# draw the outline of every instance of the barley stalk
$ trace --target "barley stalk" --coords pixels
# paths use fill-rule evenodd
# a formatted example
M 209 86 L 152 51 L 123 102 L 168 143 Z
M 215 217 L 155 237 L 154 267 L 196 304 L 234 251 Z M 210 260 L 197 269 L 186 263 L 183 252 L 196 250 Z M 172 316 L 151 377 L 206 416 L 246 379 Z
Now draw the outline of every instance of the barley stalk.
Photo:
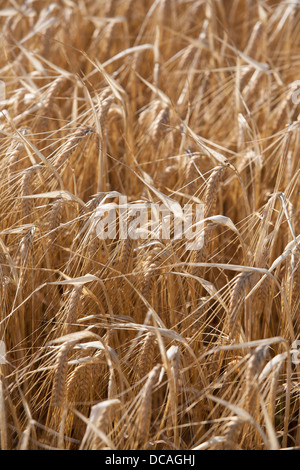
M 53 165 L 55 169 L 57 169 L 61 167 L 69 158 L 74 152 L 85 137 L 95 132 L 94 131 L 93 129 L 89 127 L 85 128 L 87 129 L 81 130 L 81 129 L 77 131 L 71 136 L 63 147 L 60 151 L 59 154 L 55 160 L 54 165 Z
M 67 362 L 67 358 L 70 351 L 76 343 L 76 341 L 71 341 L 64 343 L 61 347 L 57 356 L 55 367 L 55 372 L 53 390 L 53 401 L 54 405 L 60 407 L 65 405 L 66 395 L 66 386 Z
M 152 333 L 148 333 L 145 339 L 141 348 L 139 356 L 138 369 L 138 373 L 140 378 L 142 378 L 148 373 L 152 366 L 152 364 L 154 357 L 155 339 L 155 335 Z
M 141 401 L 137 418 L 137 439 L 139 443 L 143 446 L 147 442 L 149 431 L 150 431 L 151 415 L 152 408 L 151 399 L 153 388 L 158 378 L 161 368 L 161 364 L 157 364 L 152 370 L 149 375 L 146 383 L 142 390 Z

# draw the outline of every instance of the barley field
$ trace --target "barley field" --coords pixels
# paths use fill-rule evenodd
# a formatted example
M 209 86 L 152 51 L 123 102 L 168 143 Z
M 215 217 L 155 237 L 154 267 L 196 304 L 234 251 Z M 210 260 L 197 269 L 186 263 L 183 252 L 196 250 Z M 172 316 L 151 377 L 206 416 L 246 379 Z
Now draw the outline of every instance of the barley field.
M 0 449 L 21 450 L 61 449 L 68 450 L 245 450 L 300 449 L 300 182 L 300 3 L 274 0 L 74 0 L 2 0 L 0 14 L 0 173 L 0 259 L 1 291 L 0 324 Z M 135 227 L 139 237 L 120 237 L 120 222 L 118 217 L 115 237 L 99 237 L 99 209 L 113 207 L 119 215 L 119 195 L 126 197 L 130 207 L 164 205 L 175 211 L 189 203 L 193 224 L 198 206 L 204 210 L 201 224 L 202 244 L 195 249 L 188 248 L 184 236 L 175 238 L 175 218 L 170 217 L 170 238 L 160 229 L 163 222 L 158 213 L 157 230 L 151 231 L 148 222 Z M 126 221 L 130 227 L 137 222 L 129 210 Z

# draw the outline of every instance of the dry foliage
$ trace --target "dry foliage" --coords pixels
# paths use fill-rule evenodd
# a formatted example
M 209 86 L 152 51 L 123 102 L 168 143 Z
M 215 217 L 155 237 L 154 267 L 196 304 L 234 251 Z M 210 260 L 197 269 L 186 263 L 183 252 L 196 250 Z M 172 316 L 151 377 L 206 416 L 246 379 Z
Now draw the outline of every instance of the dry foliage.
M 6 363 L 0 365 L 0 432 L 2 449 L 269 449 L 300 447 L 299 370 L 290 346 L 300 338 L 300 255 L 299 192 L 300 106 L 292 101 L 296 80 L 300 80 L 300 3 L 271 0 L 109 0 L 14 1 L 2 0 L 0 16 L 1 32 L 0 78 L 5 84 L 5 98 L 0 102 L 1 184 L 0 262 L 1 288 L 0 339 L 6 344 Z M 205 240 L 202 250 L 187 251 L 183 240 L 156 238 L 151 240 L 98 239 L 94 215 L 103 198 L 116 203 L 116 191 L 127 196 L 129 201 L 159 202 L 160 192 L 179 203 L 205 203 Z

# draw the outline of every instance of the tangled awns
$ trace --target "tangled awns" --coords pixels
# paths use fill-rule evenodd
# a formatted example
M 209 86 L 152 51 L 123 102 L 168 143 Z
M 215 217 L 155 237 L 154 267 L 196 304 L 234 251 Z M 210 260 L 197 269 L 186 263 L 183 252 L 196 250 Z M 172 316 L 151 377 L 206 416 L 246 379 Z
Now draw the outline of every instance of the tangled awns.
M 300 140 L 300 3 L 271 0 L 60 0 L 2 1 L 0 13 L 0 173 L 0 259 L 1 293 L 0 316 L 0 449 L 145 450 L 258 450 L 300 448 L 300 222 L 299 162 Z M 140 237 L 118 237 L 100 237 L 96 214 L 105 202 L 117 208 L 119 195 L 126 196 L 129 205 L 167 203 L 168 207 L 203 206 L 203 244 L 197 249 L 187 249 L 185 238 L 166 237 L 158 230 L 152 233 L 147 224 L 139 228 Z M 171 235 L 175 225 L 170 217 Z

